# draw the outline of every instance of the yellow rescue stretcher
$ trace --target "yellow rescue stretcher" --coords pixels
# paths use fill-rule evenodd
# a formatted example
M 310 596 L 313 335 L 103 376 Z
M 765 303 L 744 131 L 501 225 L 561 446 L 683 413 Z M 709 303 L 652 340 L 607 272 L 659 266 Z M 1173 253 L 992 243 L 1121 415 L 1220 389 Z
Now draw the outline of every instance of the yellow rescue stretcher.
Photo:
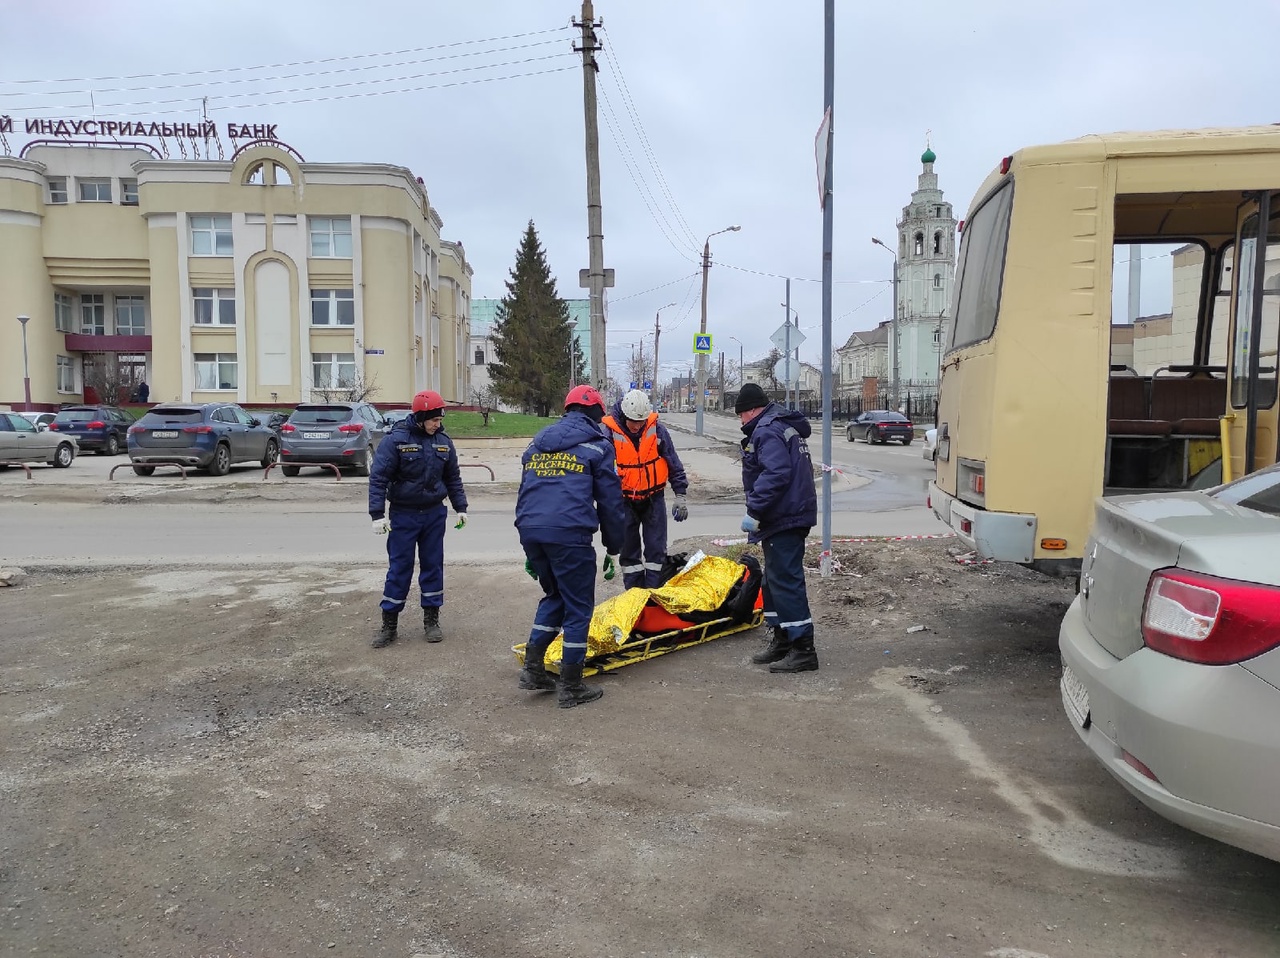
M 678 573 L 657 589 L 632 588 L 595 606 L 589 629 L 584 675 L 595 675 L 757 627 L 763 620 L 760 567 L 751 556 L 741 562 L 696 552 Z M 562 654 L 562 633 L 551 643 L 544 658 L 547 671 L 558 673 Z M 526 643 L 512 646 L 516 657 L 523 665 Z

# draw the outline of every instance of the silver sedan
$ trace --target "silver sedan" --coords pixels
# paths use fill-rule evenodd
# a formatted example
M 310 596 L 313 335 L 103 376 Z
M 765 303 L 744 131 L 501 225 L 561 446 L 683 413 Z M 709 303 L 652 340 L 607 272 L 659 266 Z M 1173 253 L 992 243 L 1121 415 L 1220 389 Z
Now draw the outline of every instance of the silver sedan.
M 38 431 L 36 426 L 29 418 L 17 413 L 0 413 L 0 469 L 7 469 L 9 464 L 39 462 L 45 462 L 60 469 L 70 466 L 78 452 L 78 445 L 75 437 L 61 433 L 48 431 Z
M 1094 531 L 1083 560 L 1080 591 L 1059 629 L 1063 671 L 1060 687 L 1065 711 L 1080 737 L 1118 782 L 1158 814 L 1195 831 L 1280 862 L 1280 594 L 1280 469 L 1279 465 L 1207 491 L 1121 497 L 1098 502 Z

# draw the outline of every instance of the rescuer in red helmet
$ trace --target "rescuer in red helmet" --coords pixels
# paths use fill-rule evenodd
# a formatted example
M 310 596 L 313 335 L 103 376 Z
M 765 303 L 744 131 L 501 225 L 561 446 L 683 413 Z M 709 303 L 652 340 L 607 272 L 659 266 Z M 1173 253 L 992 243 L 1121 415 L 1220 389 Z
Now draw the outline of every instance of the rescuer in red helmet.
M 443 602 L 444 540 L 447 512 L 444 501 L 448 497 L 457 514 L 457 529 L 466 525 L 468 505 L 454 445 L 443 429 L 444 399 L 435 391 L 425 390 L 414 395 L 411 416 L 399 421 L 378 447 L 369 481 L 369 508 L 374 534 L 386 534 L 389 566 L 381 602 L 382 625 L 373 642 L 373 648 L 382 648 L 397 639 L 397 621 L 409 595 L 417 552 L 425 640 L 439 643 L 443 638 L 438 615 Z
M 622 549 L 625 526 L 621 486 L 615 466 L 614 446 L 599 426 L 605 414 L 604 400 L 592 385 L 574 386 L 565 398 L 565 417 L 538 432 L 522 456 L 522 475 L 516 506 L 516 524 L 527 559 L 526 570 L 544 589 L 526 647 L 524 667 L 519 676 L 520 689 L 558 691 L 558 706 L 568 708 L 599 699 L 602 689 L 582 683 L 589 625 L 594 609 L 596 558 L 593 537 L 598 527 L 605 547 L 604 577 L 611 580 L 615 573 L 615 555 Z M 563 630 L 563 652 L 558 683 L 544 670 L 546 648 Z

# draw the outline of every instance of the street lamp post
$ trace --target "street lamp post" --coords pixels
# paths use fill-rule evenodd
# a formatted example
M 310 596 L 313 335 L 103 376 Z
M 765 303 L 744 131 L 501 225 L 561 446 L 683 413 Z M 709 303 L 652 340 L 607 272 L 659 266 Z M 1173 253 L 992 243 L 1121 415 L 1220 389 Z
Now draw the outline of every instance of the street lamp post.
M 872 237 L 873 244 L 878 245 L 890 252 L 894 259 L 892 292 L 893 304 L 893 316 L 891 324 L 891 407 L 896 410 L 899 404 L 899 315 L 899 265 L 896 251 L 892 249 L 877 238 Z
M 30 385 L 27 344 L 26 327 L 30 317 L 25 315 L 21 315 L 16 318 L 20 324 L 22 332 L 23 354 L 24 382 L 24 389 L 25 411 L 30 411 L 32 402 Z
M 739 393 L 745 381 L 744 364 L 744 354 L 742 342 L 736 336 L 729 336 L 728 338 L 738 343 L 740 350 L 739 371 L 738 369 L 739 381 Z M 722 401 L 723 399 L 726 391 L 722 382 L 721 388 Z M 723 401 L 722 402 L 722 409 L 726 408 Z
M 784 401 L 791 409 L 798 405 L 798 394 L 799 380 L 801 368 L 798 360 L 799 346 L 795 347 L 794 351 L 795 369 L 791 365 L 792 359 L 790 315 L 794 314 L 796 321 L 794 325 L 797 331 L 799 330 L 799 314 L 788 302 L 780 303 L 786 311 L 784 323 L 787 327 L 786 340 L 786 377 L 788 381 L 784 385 Z M 792 384 L 793 380 L 795 385 L 793 397 Z M 789 296 L 790 280 L 788 280 L 788 298 Z
M 700 334 L 705 334 L 707 330 L 707 307 L 708 275 L 711 264 L 710 256 L 709 241 L 712 236 L 731 231 L 739 231 L 741 227 L 736 224 L 709 234 L 704 243 L 702 266 L 701 316 Z M 695 435 L 703 436 L 706 383 L 706 353 L 699 352 L 698 356 L 697 375 L 697 387 L 695 427 Z

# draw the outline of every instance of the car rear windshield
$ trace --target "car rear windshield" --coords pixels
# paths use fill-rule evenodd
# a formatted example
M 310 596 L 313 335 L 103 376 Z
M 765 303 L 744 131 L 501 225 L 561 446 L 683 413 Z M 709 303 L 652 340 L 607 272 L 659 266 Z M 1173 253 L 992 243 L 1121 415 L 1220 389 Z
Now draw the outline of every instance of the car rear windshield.
M 1220 488 L 1211 495 L 1222 501 L 1270 515 L 1280 515 L 1280 467 L 1273 467 L 1248 476 Z
M 291 422 L 299 424 L 322 423 L 340 423 L 349 421 L 354 413 L 351 408 L 343 406 L 311 406 L 295 409 L 290 418 Z
M 887 422 L 898 422 L 902 423 L 910 421 L 904 415 L 894 412 L 885 412 L 881 413 L 874 413 L 873 417 L 876 421 Z
M 56 421 L 60 423 L 75 422 L 87 422 L 101 418 L 100 414 L 94 410 L 65 410 L 59 412 L 56 417 Z
M 203 410 L 199 408 L 181 407 L 154 407 L 142 417 L 141 422 L 145 423 L 168 422 L 200 422 L 203 418 Z

